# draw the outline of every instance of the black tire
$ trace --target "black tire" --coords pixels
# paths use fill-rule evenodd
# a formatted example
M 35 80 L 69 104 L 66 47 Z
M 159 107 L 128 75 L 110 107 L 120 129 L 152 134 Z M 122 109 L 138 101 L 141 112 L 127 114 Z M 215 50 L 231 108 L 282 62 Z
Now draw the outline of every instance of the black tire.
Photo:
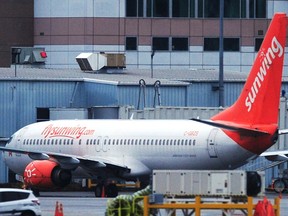
M 110 183 L 112 184 L 108 184 L 106 187 L 106 193 L 107 197 L 111 197 L 113 198 L 117 196 L 118 196 L 118 189 L 115 183 Z
M 28 211 L 21 213 L 21 216 L 35 216 L 35 213 L 31 211 Z
M 274 181 L 273 186 L 275 192 L 279 193 L 283 193 L 285 190 L 286 186 L 285 182 L 281 179 L 278 179 Z
M 101 197 L 102 193 L 103 184 L 97 184 L 95 190 L 95 197 Z

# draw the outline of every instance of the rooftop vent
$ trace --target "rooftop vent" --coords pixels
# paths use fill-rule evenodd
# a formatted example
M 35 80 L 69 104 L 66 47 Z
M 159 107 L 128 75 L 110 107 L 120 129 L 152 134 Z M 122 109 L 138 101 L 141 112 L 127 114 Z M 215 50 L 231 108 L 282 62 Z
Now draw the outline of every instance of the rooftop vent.
M 126 66 L 125 59 L 125 55 L 123 54 L 117 54 L 111 53 L 107 54 L 103 53 L 80 53 L 76 58 L 76 60 L 81 70 L 86 71 L 95 71 L 103 69 L 118 68 L 125 68 Z

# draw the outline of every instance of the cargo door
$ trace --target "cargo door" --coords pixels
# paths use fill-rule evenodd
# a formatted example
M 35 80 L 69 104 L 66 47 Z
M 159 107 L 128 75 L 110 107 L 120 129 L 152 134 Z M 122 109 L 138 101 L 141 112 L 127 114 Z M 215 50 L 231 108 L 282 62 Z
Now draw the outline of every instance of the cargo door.
M 208 153 L 211 159 L 212 158 L 217 158 L 218 156 L 217 157 L 216 145 L 215 140 L 218 130 L 217 128 L 213 128 L 210 133 L 208 139 L 207 147 Z

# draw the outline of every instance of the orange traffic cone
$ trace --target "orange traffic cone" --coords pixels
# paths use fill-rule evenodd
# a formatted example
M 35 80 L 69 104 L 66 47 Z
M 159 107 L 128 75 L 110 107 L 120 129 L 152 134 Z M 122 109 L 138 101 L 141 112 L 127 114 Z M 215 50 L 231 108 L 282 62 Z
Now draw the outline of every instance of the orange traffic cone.
M 54 216 L 64 216 L 63 211 L 63 207 L 62 203 L 60 203 L 57 201 L 56 200 L 55 214 Z
M 106 197 L 105 192 L 105 188 L 103 184 L 101 194 L 102 199 L 104 197 Z

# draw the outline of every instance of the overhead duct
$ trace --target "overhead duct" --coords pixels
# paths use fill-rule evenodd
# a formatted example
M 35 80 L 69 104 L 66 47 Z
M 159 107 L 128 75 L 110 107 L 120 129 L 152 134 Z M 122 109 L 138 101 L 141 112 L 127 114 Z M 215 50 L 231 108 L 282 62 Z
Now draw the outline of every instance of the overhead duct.
M 103 54 L 105 53 L 80 53 L 76 58 L 76 60 L 81 70 L 86 71 L 94 71 L 99 70 L 105 68 L 121 68 L 121 69 L 126 67 L 126 62 L 125 55 L 120 53 L 114 54 L 116 53 Z

